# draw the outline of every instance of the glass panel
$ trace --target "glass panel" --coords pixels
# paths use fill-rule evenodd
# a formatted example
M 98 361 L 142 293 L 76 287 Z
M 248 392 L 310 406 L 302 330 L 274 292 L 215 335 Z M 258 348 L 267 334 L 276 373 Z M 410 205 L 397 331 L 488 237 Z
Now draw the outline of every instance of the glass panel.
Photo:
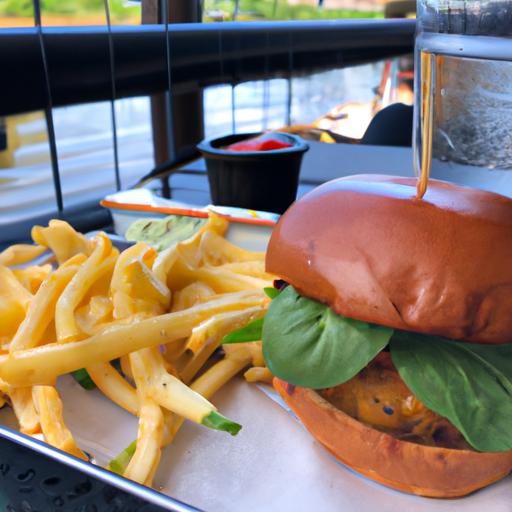
M 340 135 L 356 139 L 361 138 L 375 114 L 384 107 L 396 102 L 412 105 L 413 97 L 412 91 L 413 67 L 412 56 L 403 58 L 329 71 L 292 79 L 289 92 L 288 80 L 278 79 L 242 83 L 233 88 L 229 85 L 210 87 L 204 91 L 205 134 L 208 138 L 234 132 L 239 133 L 279 128 L 287 125 L 288 118 L 297 129 L 307 127 L 332 131 Z M 322 137 L 323 142 L 333 142 L 332 138 Z M 289 112 L 289 95 L 291 91 L 291 111 Z
M 105 5 L 104 0 L 41 0 L 42 18 L 42 24 L 48 26 L 52 25 L 56 26 L 85 25 L 102 25 L 106 23 Z M 135 24 L 140 23 L 140 3 L 121 0 L 109 0 L 109 5 L 112 23 Z M 21 3 L 17 0 L 8 0 L 11 1 Z
M 131 186 L 140 178 L 151 170 L 154 166 L 150 101 L 150 97 L 139 97 L 119 100 L 115 102 L 117 126 L 118 155 L 119 159 L 121 183 L 122 188 L 127 188 Z
M 234 19 L 239 21 L 256 20 L 288 20 L 357 18 L 382 18 L 384 14 L 384 8 L 385 2 L 370 2 L 330 0 L 292 0 L 288 1 L 278 0 L 236 0 L 232 1 L 220 0 L 204 0 L 204 21 L 226 21 Z
M 27 0 L 23 1 L 17 0 L 0 0 L 0 29 L 3 28 L 28 27 L 34 26 L 34 12 L 32 0 Z
M 21 233 L 16 223 L 55 210 L 56 206 L 45 117 L 43 112 L 33 112 L 28 114 L 0 117 L 0 244 L 10 240 L 18 239 L 29 232 Z

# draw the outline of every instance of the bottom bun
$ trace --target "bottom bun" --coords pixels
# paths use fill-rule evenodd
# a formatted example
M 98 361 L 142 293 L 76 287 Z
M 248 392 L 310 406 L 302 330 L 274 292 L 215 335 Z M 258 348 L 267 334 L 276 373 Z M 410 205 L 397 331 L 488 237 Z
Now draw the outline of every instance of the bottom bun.
M 401 440 L 363 424 L 333 406 L 313 390 L 290 385 L 275 377 L 273 383 L 275 388 L 313 436 L 340 461 L 364 476 L 387 486 L 401 491 L 423 496 L 441 498 L 452 498 L 464 496 L 500 480 L 512 471 L 512 451 L 504 452 L 482 452 L 426 446 Z

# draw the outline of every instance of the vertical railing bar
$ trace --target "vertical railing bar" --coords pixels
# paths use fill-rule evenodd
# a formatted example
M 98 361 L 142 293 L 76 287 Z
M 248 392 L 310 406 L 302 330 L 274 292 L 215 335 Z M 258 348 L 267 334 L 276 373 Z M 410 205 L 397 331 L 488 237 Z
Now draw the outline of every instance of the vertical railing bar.
M 235 113 L 236 109 L 236 100 L 235 89 L 236 85 L 235 84 L 231 84 L 231 116 L 232 134 L 236 133 L 236 117 Z
M 41 52 L 43 68 L 45 77 L 45 84 L 48 102 L 45 108 L 45 116 L 47 127 L 49 142 L 49 146 L 53 181 L 58 212 L 61 213 L 64 209 L 61 183 L 54 125 L 53 118 L 53 102 L 51 92 L 48 65 L 43 36 L 42 29 L 41 9 L 40 0 L 33 0 L 34 12 L 34 20 L 36 27 Z
M 172 86 L 171 63 L 171 51 L 169 33 L 169 17 L 168 0 L 161 0 L 162 10 L 162 15 L 165 21 L 166 54 L 168 87 L 168 93 L 166 97 L 167 116 L 166 117 L 168 125 L 168 135 L 167 140 L 169 157 L 173 158 L 175 156 L 174 139 L 174 118 L 172 110 Z
M 287 91 L 287 102 L 286 121 L 286 125 L 289 126 L 292 124 L 291 114 L 292 106 L 292 97 L 293 93 L 292 86 L 293 57 L 292 40 L 292 35 L 293 34 L 289 33 L 288 40 L 288 68 Z
M 115 107 L 116 94 L 115 75 L 115 62 L 110 13 L 109 0 L 104 0 L 104 4 L 106 17 L 108 34 L 109 54 L 110 72 L 112 96 L 110 102 L 113 139 L 113 146 L 115 173 L 116 188 L 119 192 L 121 188 L 118 145 L 116 116 Z
M 265 70 L 265 77 L 263 83 L 263 119 L 262 126 L 265 131 L 268 127 L 269 105 L 270 97 L 269 71 L 269 54 L 270 46 L 269 33 L 267 30 L 265 33 L 265 46 L 266 50 L 264 60 L 265 58 L 264 72 Z

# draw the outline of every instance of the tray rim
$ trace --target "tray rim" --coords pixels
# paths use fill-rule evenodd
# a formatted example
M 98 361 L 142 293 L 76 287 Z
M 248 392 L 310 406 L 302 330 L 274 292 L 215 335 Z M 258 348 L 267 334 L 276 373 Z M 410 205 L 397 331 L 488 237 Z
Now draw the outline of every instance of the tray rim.
M 195 507 L 147 486 L 137 483 L 104 468 L 83 460 L 79 459 L 44 442 L 14 430 L 1 424 L 0 427 L 0 437 L 10 442 L 28 449 L 36 454 L 47 457 L 59 463 L 77 470 L 83 474 L 90 476 L 127 493 L 137 497 L 149 503 L 174 512 L 201 512 L 201 510 Z

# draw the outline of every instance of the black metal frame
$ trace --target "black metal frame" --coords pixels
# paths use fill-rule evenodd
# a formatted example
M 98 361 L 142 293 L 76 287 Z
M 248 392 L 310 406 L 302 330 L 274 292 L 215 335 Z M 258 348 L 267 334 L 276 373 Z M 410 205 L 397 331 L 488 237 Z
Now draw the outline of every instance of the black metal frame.
M 245 22 L 172 24 L 166 29 L 165 25 L 117 26 L 85 27 L 0 29 L 0 61 L 3 72 L 0 99 L 0 116 L 47 108 L 46 80 L 39 37 L 43 40 L 52 101 L 54 106 L 112 99 L 112 79 L 109 46 L 113 48 L 115 55 L 114 77 L 116 98 L 151 94 L 169 89 L 166 50 L 166 32 L 169 39 L 171 74 L 175 93 L 192 91 L 209 85 L 299 75 L 321 70 L 351 66 L 411 52 L 413 47 L 415 20 L 342 20 L 338 21 L 278 22 Z

